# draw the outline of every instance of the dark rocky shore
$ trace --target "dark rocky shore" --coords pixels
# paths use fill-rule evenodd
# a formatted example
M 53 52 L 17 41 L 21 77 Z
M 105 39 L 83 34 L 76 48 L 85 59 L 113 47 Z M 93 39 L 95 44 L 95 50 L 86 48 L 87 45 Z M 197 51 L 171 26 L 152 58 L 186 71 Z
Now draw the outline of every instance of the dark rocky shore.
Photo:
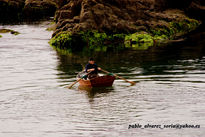
M 73 51 L 79 51 L 86 47 L 92 50 L 106 50 L 112 47 L 134 47 L 138 49 L 146 49 L 150 46 L 161 43 L 180 38 L 191 31 L 195 30 L 199 25 L 203 24 L 205 17 L 205 1 L 201 0 L 123 0 L 25 0 L 0 0 L 0 17 L 2 22 L 10 20 L 33 19 L 37 19 L 49 16 L 53 16 L 55 13 L 55 29 L 50 44 L 56 48 L 72 50 Z
M 0 0 L 0 18 L 1 18 L 0 22 L 3 23 L 8 23 L 19 22 L 27 20 L 37 20 L 50 16 L 54 16 L 56 10 L 60 8 L 61 4 L 61 0 Z

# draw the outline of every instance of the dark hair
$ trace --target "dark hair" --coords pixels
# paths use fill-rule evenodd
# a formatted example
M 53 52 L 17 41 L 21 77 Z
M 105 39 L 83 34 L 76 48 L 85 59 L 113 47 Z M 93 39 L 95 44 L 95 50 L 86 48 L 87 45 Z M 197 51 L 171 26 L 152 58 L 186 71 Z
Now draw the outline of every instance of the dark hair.
M 94 59 L 92 58 L 90 58 L 89 61 L 94 61 Z

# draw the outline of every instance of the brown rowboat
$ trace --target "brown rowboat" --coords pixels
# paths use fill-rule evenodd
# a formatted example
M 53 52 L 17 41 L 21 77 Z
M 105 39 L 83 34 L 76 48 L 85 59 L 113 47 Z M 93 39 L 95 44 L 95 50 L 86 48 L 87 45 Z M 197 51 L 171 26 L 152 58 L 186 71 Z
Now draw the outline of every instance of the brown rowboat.
M 107 75 L 105 76 L 99 76 L 95 78 L 88 80 L 81 79 L 79 82 L 80 86 L 84 86 L 95 87 L 107 87 L 112 86 L 113 82 L 114 82 L 115 78 L 114 76 Z

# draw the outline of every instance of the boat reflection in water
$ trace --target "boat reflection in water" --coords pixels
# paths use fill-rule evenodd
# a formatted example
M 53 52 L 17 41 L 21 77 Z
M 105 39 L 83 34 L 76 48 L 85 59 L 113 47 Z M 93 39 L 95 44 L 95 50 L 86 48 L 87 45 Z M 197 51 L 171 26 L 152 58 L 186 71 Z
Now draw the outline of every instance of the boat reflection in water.
M 115 79 L 115 77 L 114 76 L 106 75 L 104 76 L 99 76 L 95 78 L 88 80 L 81 79 L 79 82 L 79 87 L 77 88 L 81 91 L 86 91 L 88 96 L 90 100 L 88 101 L 93 102 L 93 98 L 94 98 L 96 94 L 106 93 L 111 92 L 113 88 L 112 87 L 113 83 Z
M 79 85 L 78 88 L 79 91 L 82 92 L 86 92 L 87 95 L 89 99 L 90 104 L 91 103 L 94 101 L 94 98 L 101 94 L 107 94 L 114 91 L 114 87 L 113 86 L 107 87 L 97 87 L 87 86 Z

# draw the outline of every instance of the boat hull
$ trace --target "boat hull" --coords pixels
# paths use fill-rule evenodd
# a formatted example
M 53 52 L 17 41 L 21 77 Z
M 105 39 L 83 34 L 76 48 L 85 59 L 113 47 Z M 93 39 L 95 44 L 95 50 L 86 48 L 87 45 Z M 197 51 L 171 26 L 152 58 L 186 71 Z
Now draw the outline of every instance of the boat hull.
M 96 87 L 107 87 L 112 86 L 113 82 L 114 82 L 115 78 L 114 76 L 101 76 L 88 80 L 81 79 L 79 82 L 79 83 L 81 86 Z

